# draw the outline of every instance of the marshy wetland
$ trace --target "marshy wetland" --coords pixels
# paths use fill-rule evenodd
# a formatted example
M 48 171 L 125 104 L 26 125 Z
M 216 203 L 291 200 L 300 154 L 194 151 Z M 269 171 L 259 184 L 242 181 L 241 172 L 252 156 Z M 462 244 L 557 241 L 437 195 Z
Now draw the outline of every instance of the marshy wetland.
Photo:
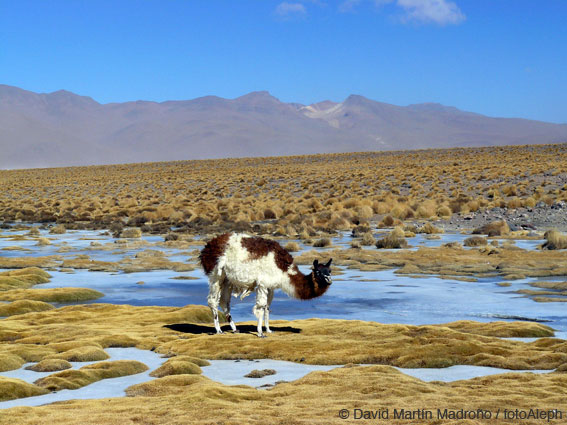
M 263 424 L 346 423 L 338 416 L 341 409 L 475 410 L 522 409 L 561 410 L 567 419 L 567 145 L 555 145 L 197 161 L 51 169 L 0 171 L 0 352 L 0 423 L 190 423 Z M 208 285 L 197 255 L 209 238 L 225 231 L 241 231 L 274 239 L 291 252 L 302 271 L 307 272 L 314 260 L 333 258 L 333 284 L 324 296 L 308 302 L 293 300 L 277 291 L 271 310 L 273 334 L 265 339 L 256 338 L 252 297 L 233 301 L 232 314 L 242 333 L 213 335 L 212 316 L 206 304 Z M 485 424 L 479 419 L 390 419 L 388 423 Z M 547 424 L 545 419 L 506 420 L 492 418 L 490 423 Z M 266 377 L 244 377 L 253 372 Z

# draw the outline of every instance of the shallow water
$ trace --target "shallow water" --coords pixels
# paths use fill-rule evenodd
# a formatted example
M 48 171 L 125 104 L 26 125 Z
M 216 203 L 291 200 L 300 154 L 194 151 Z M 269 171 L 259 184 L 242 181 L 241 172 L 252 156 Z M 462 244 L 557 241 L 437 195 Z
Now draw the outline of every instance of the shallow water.
M 559 331 L 567 332 L 567 310 L 562 303 L 538 303 L 514 292 L 520 289 L 534 289 L 528 285 L 531 279 L 515 280 L 510 287 L 499 287 L 500 278 L 485 278 L 475 282 L 466 282 L 429 276 L 413 277 L 396 275 L 393 270 L 367 272 L 345 269 L 344 274 L 335 278 L 333 284 L 324 297 L 308 301 L 292 300 L 280 291 L 276 293 L 272 306 L 271 318 L 288 320 L 314 317 L 325 318 L 368 320 L 386 323 L 422 324 L 444 323 L 457 320 L 475 320 L 484 321 L 525 319 L 545 322 Z M 208 281 L 201 269 L 181 273 L 165 270 L 134 273 L 114 273 L 77 270 L 73 273 L 50 271 L 53 277 L 50 283 L 38 285 L 34 288 L 81 287 L 94 289 L 106 294 L 103 298 L 90 302 L 137 305 L 180 306 L 191 304 L 206 304 Z M 143 248 L 117 244 L 117 250 L 109 251 L 91 250 L 92 238 L 103 244 L 114 242 L 113 238 L 98 231 L 69 231 L 62 235 L 50 235 L 43 229 L 41 235 L 54 239 L 53 245 L 42 247 L 33 246 L 35 241 L 9 241 L 0 237 L 0 248 L 19 244 L 33 251 L 0 251 L 0 255 L 47 255 L 56 253 L 62 244 L 71 250 L 59 254 L 66 257 L 85 253 L 94 259 L 116 261 L 146 249 L 157 249 L 167 254 L 171 260 L 186 261 L 187 257 L 182 250 L 151 245 Z M 460 242 L 471 235 L 445 233 L 440 235 L 441 239 L 431 240 L 421 234 L 407 240 L 413 245 L 434 246 L 453 241 Z M 232 311 L 236 321 L 255 320 L 251 310 L 255 299 L 253 295 L 242 301 L 233 297 Z M 352 238 L 345 232 L 332 240 L 335 246 L 349 245 Z M 515 241 L 517 246 L 533 249 L 542 241 Z M 163 236 L 144 236 L 143 240 L 151 244 L 163 241 Z M 2 235 L 25 234 L 27 231 L 2 231 Z M 180 276 L 193 276 L 196 280 L 175 280 Z M 312 250 L 311 246 L 301 245 L 303 250 Z M 301 266 L 304 274 L 310 267 Z
M 465 380 L 480 377 L 506 373 L 550 373 L 554 370 L 511 370 L 492 367 L 473 366 L 465 365 L 457 365 L 445 368 L 395 368 L 403 373 L 414 377 L 426 382 L 435 381 L 452 382 L 460 380 Z
M 271 318 L 289 320 L 315 317 L 322 318 L 368 320 L 384 323 L 431 324 L 462 320 L 492 321 L 497 320 L 526 320 L 541 321 L 559 331 L 567 331 L 567 310 L 562 303 L 539 303 L 513 292 L 519 289 L 530 289 L 530 279 L 515 280 L 511 287 L 498 287 L 499 278 L 483 279 L 477 282 L 467 282 L 428 276 L 417 278 L 397 275 L 393 270 L 367 272 L 345 269 L 343 275 L 337 277 L 325 296 L 310 301 L 292 300 L 280 290 L 276 292 L 271 308 Z M 201 270 L 183 273 L 168 271 L 155 271 L 136 273 L 113 273 L 78 270 L 74 273 L 52 272 L 51 283 L 37 285 L 36 288 L 83 287 L 94 289 L 104 293 L 105 297 L 89 302 L 136 305 L 183 306 L 189 304 L 205 305 L 208 292 L 208 281 Z M 233 297 L 231 305 L 233 316 L 237 321 L 256 320 L 251 311 L 256 298 L 252 295 L 242 301 Z M 172 278 L 183 275 L 197 277 L 197 280 L 177 280 Z M 301 266 L 302 271 L 307 272 L 308 268 Z
M 284 361 L 265 359 L 257 360 L 210 360 L 211 365 L 202 368 L 204 375 L 213 380 L 228 385 L 249 385 L 257 388 L 262 387 L 266 388 L 273 385 L 279 381 L 294 381 L 313 371 L 327 371 L 343 365 L 314 365 L 302 364 Z M 405 374 L 427 382 L 432 381 L 440 381 L 449 382 L 505 373 L 549 373 L 553 370 L 512 370 L 488 367 L 460 365 L 443 368 L 423 368 L 419 369 L 407 368 L 394 368 Z M 260 378 L 248 378 L 244 376 L 256 368 L 256 370 L 273 369 L 278 373 Z
M 104 350 L 111 356 L 105 361 L 124 360 L 137 360 L 148 366 L 148 370 L 138 374 L 122 377 L 102 380 L 76 390 L 63 390 L 39 396 L 16 399 L 0 402 L 0 409 L 18 406 L 37 406 L 54 402 L 78 399 L 95 399 L 125 396 L 125 388 L 154 379 L 148 375 L 167 360 L 154 352 L 135 348 L 108 348 Z M 38 379 L 56 372 L 37 372 L 26 370 L 24 368 L 34 363 L 27 363 L 19 369 L 5 372 L 0 372 L 0 376 L 19 379 L 32 383 Z M 86 365 L 99 362 L 71 362 L 74 370 Z
M 271 386 L 280 381 L 293 381 L 298 379 L 313 371 L 327 371 L 339 367 L 343 365 L 312 365 L 296 363 L 285 361 L 266 359 L 260 359 L 258 360 L 210 360 L 211 365 L 202 367 L 203 375 L 215 381 L 228 385 L 247 385 L 255 387 Z M 256 369 L 258 370 L 269 369 L 276 370 L 276 374 L 267 376 L 260 378 L 248 378 L 243 376 Z

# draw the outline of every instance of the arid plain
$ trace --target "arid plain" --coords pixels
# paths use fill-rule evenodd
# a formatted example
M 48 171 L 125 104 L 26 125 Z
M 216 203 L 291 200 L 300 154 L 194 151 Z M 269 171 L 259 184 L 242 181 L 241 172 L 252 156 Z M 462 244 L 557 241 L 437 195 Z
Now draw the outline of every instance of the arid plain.
M 236 159 L 0 171 L 0 394 L 0 402 L 62 391 L 79 391 L 96 383 L 141 373 L 149 368 L 137 359 L 109 360 L 108 349 L 131 347 L 164 355 L 164 363 L 144 382 L 127 387 L 125 397 L 65 401 L 41 406 L 0 409 L 0 423 L 241 424 L 383 423 L 396 424 L 549 424 L 546 417 L 511 418 L 493 416 L 502 409 L 562 413 L 563 419 L 552 419 L 551 424 L 567 422 L 567 313 L 563 312 L 567 293 L 567 144 L 547 145 Z M 278 240 L 305 271 L 314 260 L 333 258 L 336 291 L 315 305 L 280 298 L 274 308 L 274 333 L 264 340 L 247 331 L 212 336 L 212 317 L 206 303 L 206 282 L 198 263 L 198 253 L 210 237 L 228 231 L 240 231 Z M 345 366 L 259 389 L 244 385 L 228 386 L 201 374 L 211 360 L 275 359 L 304 364 Z M 512 372 L 451 381 L 417 379 L 395 368 L 443 369 L 455 366 L 475 366 L 508 369 Z M 419 417 L 419 410 L 490 411 L 492 418 Z M 25 366 L 47 374 L 32 382 L 1 375 Z M 389 411 L 389 419 L 353 419 L 355 410 Z M 434 298 L 445 298 L 434 311 L 425 307 Z M 378 289 L 386 301 L 368 301 Z M 394 409 L 405 409 L 406 417 L 392 418 Z M 78 369 L 71 368 L 72 362 L 92 362 Z M 338 415 L 343 408 L 352 416 L 347 421 Z M 252 317 L 242 315 L 245 325 L 253 325 Z M 123 288 L 121 279 L 133 280 Z

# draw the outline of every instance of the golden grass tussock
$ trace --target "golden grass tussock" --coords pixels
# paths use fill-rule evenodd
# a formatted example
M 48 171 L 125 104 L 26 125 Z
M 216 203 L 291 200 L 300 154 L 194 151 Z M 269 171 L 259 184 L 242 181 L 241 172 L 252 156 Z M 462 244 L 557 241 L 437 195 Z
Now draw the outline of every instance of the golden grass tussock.
M 537 323 L 529 322 L 502 322 L 504 321 L 483 323 L 471 321 L 457 321 L 441 325 L 460 332 L 469 333 L 486 336 L 499 337 L 508 337 L 527 338 L 532 337 L 541 338 L 554 336 L 554 331 L 551 327 Z
M 244 377 L 251 378 L 262 378 L 266 376 L 274 375 L 277 373 L 276 370 L 272 369 L 265 369 L 261 370 L 255 369 L 248 373 L 248 374 L 244 375 Z
M 129 228 L 125 229 L 121 232 L 120 237 L 129 239 L 140 238 L 142 237 L 142 233 L 141 229 L 137 228 Z
M 396 222 L 396 220 L 390 215 L 385 215 L 387 216 L 383 217 L 379 224 L 379 227 L 383 228 L 384 227 L 392 227 Z
M 41 237 L 37 239 L 37 246 L 44 246 L 51 245 L 51 241 L 47 238 Z
M 175 358 L 170 359 L 154 371 L 150 373 L 150 376 L 160 378 L 166 376 L 172 375 L 189 374 L 201 374 L 201 368 L 196 364 L 191 361 L 181 359 L 177 357 L 173 357 Z M 178 356 L 182 358 L 186 356 Z
M 67 230 L 65 226 L 63 225 L 55 225 L 57 226 L 53 226 L 49 231 L 50 234 L 57 234 L 57 235 L 61 234 L 65 234 Z
M 453 212 L 452 211 L 448 206 L 444 205 L 443 205 L 438 208 L 436 213 L 437 215 L 438 216 L 444 218 L 449 218 L 451 217 Z
M 109 355 L 105 352 L 99 347 L 93 346 L 81 346 L 81 347 L 70 349 L 61 353 L 53 355 L 47 358 L 61 359 L 66 360 L 70 362 L 76 362 L 97 361 L 109 359 Z
M 424 224 L 424 225 L 417 229 L 417 233 L 434 234 L 444 233 L 444 230 L 436 226 L 429 222 Z
M 52 305 L 45 302 L 39 301 L 34 301 L 26 299 L 19 300 L 4 304 L 0 304 L 0 317 L 7 316 L 17 315 L 32 312 L 38 312 L 43 311 L 50 310 L 54 308 Z
M 483 234 L 489 236 L 502 236 L 510 234 L 510 229 L 508 225 L 505 220 L 501 220 L 492 222 L 473 230 L 472 234 Z
M 9 353 L 3 352 L 0 361 L 0 372 L 17 369 L 21 367 L 26 361 L 21 357 L 16 354 Z
M 289 252 L 297 252 L 301 250 L 300 246 L 297 242 L 291 241 L 286 244 L 284 248 Z
M 363 234 L 361 240 L 360 239 L 360 244 L 364 246 L 370 246 L 375 245 L 376 241 L 371 232 L 368 232 Z
M 37 386 L 18 379 L 0 377 L 0 401 L 12 400 L 18 398 L 29 397 L 47 394 L 49 391 L 43 388 Z
M 567 302 L 567 298 L 549 297 L 537 296 L 535 296 L 531 299 L 537 302 L 547 303 L 552 302 Z
M 317 240 L 313 243 L 314 248 L 315 247 L 328 247 L 332 245 L 332 242 L 330 238 L 321 238 Z
M 114 378 L 124 376 L 132 375 L 146 371 L 148 367 L 142 363 L 134 360 L 118 360 L 116 361 L 111 361 L 96 363 L 84 366 L 78 370 L 71 369 L 58 372 L 36 380 L 33 384 L 51 391 L 57 391 L 65 389 L 74 390 L 104 379 Z
M 33 365 L 26 367 L 27 370 L 31 370 L 37 372 L 51 372 L 60 371 L 68 369 L 72 367 L 71 363 L 63 359 L 45 359 Z
M 567 249 L 567 235 L 561 233 L 554 229 L 545 232 L 544 237 L 546 241 L 542 246 L 542 249 L 549 250 L 556 250 Z
M 20 269 L 7 271 L 0 273 L 0 291 L 22 288 L 28 288 L 37 284 L 45 283 L 49 282 L 50 275 L 48 273 L 37 267 L 27 267 Z M 14 260 L 14 257 L 9 259 Z
M 533 282 L 529 283 L 531 287 L 532 286 L 542 288 L 560 290 L 567 290 L 567 281 L 558 282 L 554 281 L 536 281 L 538 282 Z
M 78 302 L 97 299 L 104 296 L 101 292 L 86 288 L 80 288 L 66 287 L 64 288 L 16 289 L 5 291 L 0 291 L 0 300 L 10 301 L 25 300 L 42 301 L 48 303 L 63 303 Z
M 389 234 L 382 238 L 377 240 L 375 246 L 380 249 L 396 249 L 407 248 L 408 244 L 405 238 L 405 234 L 404 230 L 400 227 L 395 227 Z
M 466 238 L 463 242 L 464 246 L 471 247 L 481 246 L 485 246 L 489 243 L 488 242 L 487 238 L 478 236 L 471 236 L 473 237 Z

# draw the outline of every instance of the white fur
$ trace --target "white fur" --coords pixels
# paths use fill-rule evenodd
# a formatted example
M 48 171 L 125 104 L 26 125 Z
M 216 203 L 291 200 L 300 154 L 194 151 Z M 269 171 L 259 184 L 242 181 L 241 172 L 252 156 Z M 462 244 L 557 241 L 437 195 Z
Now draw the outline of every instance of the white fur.
M 213 313 L 217 333 L 222 333 L 218 319 L 218 305 L 222 307 L 229 319 L 231 328 L 236 332 L 236 327 L 230 315 L 230 294 L 243 298 L 255 290 L 257 291 L 256 301 L 253 312 L 258 319 L 258 336 L 263 336 L 262 329 L 262 322 L 265 317 L 266 332 L 270 333 L 269 324 L 269 309 L 275 289 L 281 289 L 289 295 L 295 298 L 295 289 L 290 281 L 289 275 L 297 274 L 292 264 L 286 273 L 278 268 L 275 261 L 275 252 L 270 252 L 265 256 L 257 259 L 251 258 L 252 256 L 241 244 L 242 238 L 251 237 L 243 234 L 232 234 L 228 240 L 223 254 L 219 258 L 215 267 L 209 277 L 209 284 L 210 290 L 208 298 L 208 303 Z

